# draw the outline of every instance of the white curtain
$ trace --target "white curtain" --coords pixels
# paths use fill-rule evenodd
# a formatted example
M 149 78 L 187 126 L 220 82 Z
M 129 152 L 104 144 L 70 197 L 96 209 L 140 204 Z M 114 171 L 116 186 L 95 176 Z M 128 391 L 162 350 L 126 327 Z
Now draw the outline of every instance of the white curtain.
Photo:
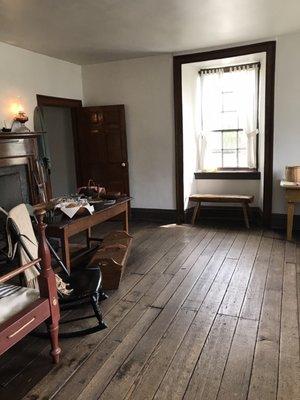
M 198 157 L 199 161 L 198 165 L 200 170 L 207 169 L 213 169 L 217 167 L 216 160 L 210 157 L 211 151 L 215 145 L 215 141 L 218 135 L 211 131 L 224 128 L 222 125 L 222 92 L 224 88 L 223 78 L 225 73 L 222 68 L 221 68 L 200 71 L 199 98 L 199 104 L 200 114 L 199 118 L 201 129 L 199 129 L 199 144 Z M 258 130 L 257 127 L 258 103 L 258 65 L 254 64 L 248 66 L 234 67 L 228 72 L 226 72 L 227 84 L 229 79 L 236 98 L 238 118 L 238 124 L 237 128 L 243 129 L 247 137 L 247 163 L 249 168 L 254 168 L 257 166 L 256 153 L 256 147 Z
M 214 169 L 216 166 L 211 162 L 212 160 L 209 156 L 212 147 L 214 147 L 213 133 L 210 131 L 217 129 L 221 129 L 222 91 L 222 87 L 223 69 L 219 68 L 210 70 L 209 71 L 202 70 L 200 74 L 199 85 L 199 104 L 200 114 L 199 121 L 200 119 L 199 140 L 199 170 L 203 170 L 205 165 L 205 169 Z
M 232 81 L 234 85 L 233 87 L 237 97 L 237 101 L 239 128 L 243 129 L 247 137 L 247 154 L 248 168 L 256 168 L 257 164 L 257 156 L 256 152 L 257 147 L 258 123 L 257 119 L 258 113 L 258 67 L 257 63 L 252 65 L 232 68 L 230 74 L 232 74 Z

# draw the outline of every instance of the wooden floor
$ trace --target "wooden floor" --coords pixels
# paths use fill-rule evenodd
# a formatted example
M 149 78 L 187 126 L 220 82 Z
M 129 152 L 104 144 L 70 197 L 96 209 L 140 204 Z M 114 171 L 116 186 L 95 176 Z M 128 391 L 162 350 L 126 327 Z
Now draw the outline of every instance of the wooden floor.
M 300 245 L 289 243 L 271 232 L 252 230 L 167 225 L 166 226 L 139 224 L 133 226 L 134 246 L 126 273 L 118 291 L 109 293 L 110 297 L 102 305 L 108 329 L 85 337 L 61 340 L 62 354 L 60 365 L 54 366 L 50 363 L 48 341 L 35 337 L 27 337 L 0 359 L 0 400 L 51 399 L 84 400 L 95 399 L 118 400 L 214 399 L 285 400 L 299 399 L 299 321 L 300 279 Z M 93 321 L 86 319 L 81 322 L 81 326 L 89 326 Z M 78 310 L 71 315 L 76 317 Z

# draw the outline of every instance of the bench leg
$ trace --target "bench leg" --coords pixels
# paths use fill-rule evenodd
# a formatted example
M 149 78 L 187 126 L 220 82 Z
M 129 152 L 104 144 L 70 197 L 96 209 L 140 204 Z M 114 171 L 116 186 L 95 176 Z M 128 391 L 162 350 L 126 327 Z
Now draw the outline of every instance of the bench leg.
M 193 225 L 195 224 L 198 216 L 201 204 L 201 202 L 197 202 L 195 207 L 194 208 L 192 219 L 192 221 L 191 221 Z
M 247 229 L 251 228 L 250 227 L 249 220 L 249 208 L 248 204 L 244 203 L 242 203 L 243 212 L 244 214 L 244 218 Z

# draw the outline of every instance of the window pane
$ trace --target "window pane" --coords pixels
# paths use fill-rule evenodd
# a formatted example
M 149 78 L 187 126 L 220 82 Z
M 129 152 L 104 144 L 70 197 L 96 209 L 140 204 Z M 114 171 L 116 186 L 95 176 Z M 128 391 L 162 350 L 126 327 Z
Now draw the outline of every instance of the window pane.
M 239 159 L 239 163 L 238 167 L 242 168 L 246 168 L 248 167 L 247 162 L 247 151 L 245 150 L 239 150 L 238 155 Z
M 206 135 L 207 147 L 210 151 L 219 150 L 221 150 L 222 146 L 222 141 L 221 132 L 211 132 Z
M 204 169 L 207 170 L 215 170 L 221 167 L 222 167 L 222 156 L 221 151 L 217 152 L 218 151 L 208 152 L 207 150 L 205 157 Z
M 226 92 L 222 94 L 223 98 L 223 111 L 236 111 L 237 107 L 236 101 L 236 97 L 234 92 Z
M 244 131 L 239 131 L 238 134 L 238 147 L 241 148 L 245 148 L 243 149 L 247 148 L 247 136 Z
M 221 167 L 222 165 L 222 157 L 221 153 L 222 145 L 222 141 L 221 132 L 209 132 L 206 136 L 206 150 L 205 155 L 204 168 L 208 170 L 213 170 Z
M 236 168 L 237 166 L 237 151 L 235 150 L 224 150 L 223 157 L 223 167 L 226 168 Z
M 237 129 L 238 127 L 238 117 L 237 112 L 223 112 L 221 115 L 221 121 L 222 129 Z
M 237 149 L 237 136 L 236 131 L 232 131 L 230 132 L 223 132 L 223 148 L 226 149 Z
M 217 169 L 222 167 L 222 153 L 220 152 L 212 152 L 209 163 L 210 163 L 210 169 Z
M 229 73 L 225 73 L 223 74 L 223 78 L 222 87 L 224 92 L 229 92 L 233 91 L 234 83 L 234 78 L 233 74 Z

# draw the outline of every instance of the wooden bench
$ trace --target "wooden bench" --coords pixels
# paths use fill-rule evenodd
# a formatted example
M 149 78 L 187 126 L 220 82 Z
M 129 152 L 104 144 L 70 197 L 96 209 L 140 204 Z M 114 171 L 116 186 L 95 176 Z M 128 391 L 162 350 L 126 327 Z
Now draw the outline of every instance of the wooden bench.
M 249 204 L 253 202 L 255 196 L 237 195 L 224 195 L 202 194 L 195 194 L 189 197 L 190 201 L 197 203 L 194 209 L 192 220 L 192 224 L 195 224 L 200 212 L 200 207 L 202 202 L 225 203 L 237 203 L 241 204 L 243 211 L 245 223 L 247 228 L 251 227 L 249 226 Z

